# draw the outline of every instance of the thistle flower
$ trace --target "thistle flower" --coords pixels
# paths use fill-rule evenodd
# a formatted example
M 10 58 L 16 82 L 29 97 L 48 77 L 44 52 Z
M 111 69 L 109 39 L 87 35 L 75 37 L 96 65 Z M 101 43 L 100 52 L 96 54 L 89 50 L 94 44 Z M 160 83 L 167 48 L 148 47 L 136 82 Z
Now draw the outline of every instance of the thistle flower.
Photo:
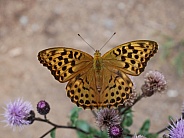
M 145 81 L 144 79 L 145 83 L 144 83 L 141 88 L 144 96 L 148 96 L 148 97 L 153 95 L 153 94 L 157 92 L 161 92 L 165 90 L 166 88 L 166 81 L 164 77 L 160 72 L 156 71 L 149 71 L 145 76 Z
M 170 123 L 170 128 L 167 129 L 171 132 L 169 134 L 170 138 L 184 138 L 184 120 L 182 118 L 178 120 L 177 119 L 176 123 L 174 122 L 173 121 L 171 125 Z
M 129 99 L 125 100 L 125 104 L 124 102 L 125 107 L 130 106 L 132 106 L 134 102 L 137 98 L 137 93 L 134 91 L 133 91 L 130 96 Z
M 121 122 L 121 118 L 120 118 L 118 110 L 114 109 L 104 108 L 102 109 L 101 109 L 98 111 L 96 121 L 100 129 L 106 128 L 110 128 L 108 127 L 115 125 L 119 125 Z
M 113 125 L 111 126 L 110 126 L 108 130 L 108 134 L 110 138 L 120 138 L 122 136 L 123 132 L 122 127 L 121 129 L 120 125 Z
M 46 101 L 42 100 L 38 102 L 37 106 L 37 110 L 39 114 L 44 115 L 48 114 L 50 110 L 50 106 L 49 105 Z
M 29 114 L 25 119 L 28 121 L 30 121 L 30 123 L 28 124 L 32 124 L 34 122 L 35 118 L 35 113 L 32 109 Z
M 27 101 L 23 101 L 22 99 L 18 99 L 13 102 L 11 102 L 6 105 L 5 112 L 3 115 L 4 115 L 5 119 L 3 122 L 6 122 L 8 126 L 13 127 L 11 128 L 19 127 L 23 127 L 24 125 L 28 125 L 34 122 L 33 118 L 34 120 L 33 114 L 32 107 L 31 103 Z M 32 117 L 32 121 L 31 119 Z

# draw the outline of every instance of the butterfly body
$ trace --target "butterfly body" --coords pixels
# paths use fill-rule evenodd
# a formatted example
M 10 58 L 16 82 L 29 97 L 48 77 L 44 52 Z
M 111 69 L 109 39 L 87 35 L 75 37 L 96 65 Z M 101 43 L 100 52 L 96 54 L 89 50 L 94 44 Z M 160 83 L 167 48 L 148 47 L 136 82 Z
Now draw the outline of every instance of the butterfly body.
M 101 70 L 102 66 L 102 61 L 101 52 L 100 54 L 99 50 L 96 50 L 95 54 L 94 52 L 93 66 L 93 67 L 97 72 Z
M 132 92 L 132 88 L 133 84 L 127 74 L 131 75 L 136 76 L 143 72 L 148 60 L 157 52 L 158 46 L 156 42 L 148 40 L 137 40 L 120 45 L 114 48 L 107 52 L 102 56 L 98 49 L 96 50 L 93 57 L 85 52 L 71 48 L 62 47 L 50 48 L 39 52 L 38 57 L 39 61 L 50 70 L 55 79 L 62 83 L 68 82 L 66 88 L 67 92 L 67 96 L 78 106 L 85 108 L 90 108 L 90 109 L 102 107 L 115 107 L 119 105 L 124 103 L 130 96 Z

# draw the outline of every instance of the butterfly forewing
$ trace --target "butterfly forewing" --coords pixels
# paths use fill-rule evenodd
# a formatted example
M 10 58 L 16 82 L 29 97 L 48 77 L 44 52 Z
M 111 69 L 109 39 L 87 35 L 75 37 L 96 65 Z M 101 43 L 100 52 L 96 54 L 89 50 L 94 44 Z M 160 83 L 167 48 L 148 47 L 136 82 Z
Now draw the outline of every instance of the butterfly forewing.
M 86 53 L 79 50 L 74 49 L 70 48 L 60 47 L 55 47 L 57 48 L 52 48 L 44 50 L 40 52 L 39 51 L 38 57 L 39 61 L 50 70 L 55 79 L 63 83 L 64 82 L 66 82 L 77 75 L 78 74 L 83 70 L 84 71 L 86 71 L 82 69 L 88 68 L 89 65 L 92 64 L 93 58 L 92 56 Z
M 147 64 L 147 61 L 157 52 L 158 48 L 158 46 L 156 42 L 148 40 L 136 40 L 138 41 L 127 42 L 129 43 L 122 44 L 114 48 L 103 55 L 102 57 L 106 65 L 110 66 L 114 66 L 114 68 L 116 68 L 124 72 L 125 73 L 132 75 L 138 75 L 143 72 Z

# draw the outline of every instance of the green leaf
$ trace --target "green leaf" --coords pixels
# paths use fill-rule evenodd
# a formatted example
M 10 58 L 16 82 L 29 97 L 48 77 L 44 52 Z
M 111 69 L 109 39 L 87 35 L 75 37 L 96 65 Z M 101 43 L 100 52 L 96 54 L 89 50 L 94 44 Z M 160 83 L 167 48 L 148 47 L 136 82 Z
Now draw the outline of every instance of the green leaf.
M 130 127 L 133 123 L 133 119 L 132 110 L 130 109 L 128 110 L 127 110 L 123 116 L 122 126 L 123 128 L 126 127 Z
M 109 137 L 106 131 L 101 131 L 97 134 L 95 134 L 101 138 L 109 138 Z
M 56 129 L 53 129 L 50 133 L 51 138 L 55 138 Z
M 172 47 L 174 46 L 174 41 L 172 39 L 168 38 L 166 42 L 164 43 L 162 47 L 163 51 L 162 56 L 164 59 L 168 57 L 170 55 Z
M 84 131 L 85 132 L 87 133 L 80 132 L 82 131 L 77 131 L 77 134 L 79 138 L 92 138 L 93 135 L 91 134 L 90 133 L 89 129 L 90 131 L 90 127 L 88 123 L 83 120 L 77 120 L 76 123 L 76 127 Z M 90 134 L 85 134 L 88 133 Z
M 132 111 L 131 107 L 130 109 L 129 109 L 122 115 L 127 114 L 132 112 Z M 121 108 L 120 111 L 121 114 L 123 112 L 127 109 L 125 108 Z
M 139 134 L 143 135 L 147 135 L 150 127 L 150 120 L 146 120 L 143 124 L 140 130 L 139 129 Z
M 181 77 L 184 73 L 184 68 L 183 64 L 184 60 L 184 52 L 182 51 L 180 51 L 174 59 L 174 65 L 177 69 L 177 72 Z
M 126 134 L 130 134 L 130 130 L 126 128 L 123 128 L 123 133 Z
M 86 133 L 85 133 L 78 131 L 77 132 L 79 138 L 94 138 L 94 136 L 97 136 L 101 138 L 108 138 L 107 132 L 105 131 L 99 131 L 96 129 L 92 127 L 86 122 L 83 120 L 77 120 L 76 123 L 76 127 L 86 132 Z M 89 134 L 86 134 L 87 132 Z
M 88 123 L 83 120 L 77 120 L 76 123 L 76 127 L 88 133 L 89 133 L 90 129 L 90 127 Z
M 86 134 L 81 132 L 77 132 L 78 138 L 94 138 L 92 134 Z
M 78 119 L 79 113 L 82 109 L 77 107 L 75 107 L 70 111 L 70 115 L 68 116 L 70 116 L 70 120 L 72 124 L 72 126 L 75 126 L 75 124 Z
M 149 133 L 150 125 L 150 120 L 146 120 L 143 124 L 141 128 L 138 133 L 139 134 L 145 136 L 147 138 L 158 138 L 158 134 L 153 133 Z
M 132 136 L 126 136 L 126 133 L 125 136 L 122 138 L 132 138 Z
M 97 136 L 101 138 L 108 138 L 108 136 L 107 131 L 103 130 L 105 131 L 98 130 L 92 127 L 90 127 L 90 133 L 94 135 L 92 136 Z
M 148 138 L 157 138 L 158 136 L 158 134 L 148 133 L 150 134 L 144 135 Z
M 126 127 L 130 127 L 133 123 L 132 117 L 131 116 L 127 116 L 125 120 L 123 122 L 123 126 Z

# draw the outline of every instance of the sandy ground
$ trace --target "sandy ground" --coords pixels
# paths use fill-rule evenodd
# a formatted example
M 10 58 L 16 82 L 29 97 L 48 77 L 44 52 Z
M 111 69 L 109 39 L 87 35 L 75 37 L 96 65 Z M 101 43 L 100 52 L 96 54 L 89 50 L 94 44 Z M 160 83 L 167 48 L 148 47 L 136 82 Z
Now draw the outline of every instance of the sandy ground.
M 22 97 L 26 100 L 30 101 L 36 110 L 36 105 L 39 100 L 43 99 L 49 102 L 51 106 L 51 111 L 48 117 L 50 120 L 66 126 L 69 121 L 68 116 L 70 110 L 75 106 L 66 95 L 65 88 L 65 84 L 61 84 L 55 80 L 48 70 L 41 65 L 37 59 L 37 53 L 41 50 L 49 47 L 58 46 L 64 46 L 79 49 L 89 53 L 93 55 L 93 50 L 80 39 L 76 34 L 80 33 L 86 41 L 96 49 L 100 48 L 115 31 L 117 33 L 103 49 L 101 52 L 104 53 L 114 47 L 125 42 L 140 39 L 150 39 L 158 42 L 159 46 L 159 52 L 151 60 L 143 73 L 139 76 L 134 78 L 138 89 L 143 82 L 143 76 L 150 70 L 157 70 L 163 73 L 167 79 L 168 83 L 168 87 L 165 94 L 157 94 L 150 98 L 144 99 L 133 108 L 134 112 L 134 124 L 131 129 L 134 134 L 141 125 L 144 120 L 150 118 L 152 122 L 151 131 L 156 132 L 168 124 L 167 118 L 169 114 L 175 118 L 180 117 L 181 107 L 184 95 L 183 86 L 184 79 L 182 75 L 177 75 L 176 67 L 172 65 L 178 53 L 184 50 L 183 45 L 177 46 L 178 42 L 184 40 L 184 0 L 179 0 L 175 1 L 171 0 L 156 0 L 152 1 L 142 0 L 118 0 L 114 1 L 108 0 L 93 0 L 91 1 L 79 0 L 14 0 L 10 1 L 4 0 L 0 0 L 0 106 L 4 107 L 7 102 Z M 51 128 L 49 125 L 45 125 L 42 123 L 36 122 L 20 131 L 13 132 L 9 127 L 4 127 L 5 123 L 0 123 L 0 133 L 2 138 L 37 138 Z M 75 131 L 67 129 L 57 129 L 57 138 L 77 138 Z M 89 110 L 82 112 L 80 117 L 90 122 L 95 122 L 94 118 Z M 168 56 L 164 58 L 166 43 L 170 38 L 173 43 L 169 50 Z M 3 114 L 4 110 L 0 107 L 0 113 Z M 0 116 L 0 120 L 4 120 L 3 116 Z

